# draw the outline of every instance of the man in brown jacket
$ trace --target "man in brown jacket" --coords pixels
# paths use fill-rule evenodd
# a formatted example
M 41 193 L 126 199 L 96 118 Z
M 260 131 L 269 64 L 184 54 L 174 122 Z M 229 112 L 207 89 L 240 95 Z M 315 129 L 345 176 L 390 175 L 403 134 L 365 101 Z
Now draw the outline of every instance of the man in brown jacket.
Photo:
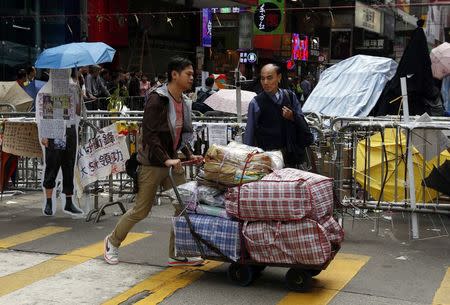
M 148 215 L 154 202 L 158 187 L 162 185 L 165 189 L 171 187 L 168 177 L 169 168 L 174 167 L 175 181 L 179 184 L 186 182 L 181 161 L 178 157 L 178 150 L 182 151 L 188 160 L 200 161 L 203 157 L 193 155 L 189 143 L 193 136 L 193 131 L 191 117 L 191 101 L 182 93 L 192 87 L 194 73 L 192 64 L 189 60 L 179 57 L 173 57 L 168 66 L 168 84 L 160 87 L 148 94 L 145 104 L 141 138 L 141 143 L 138 143 L 138 160 L 141 164 L 138 170 L 138 182 L 139 190 L 137 194 L 135 206 L 122 216 L 112 233 L 105 238 L 104 258 L 108 264 L 118 264 L 118 248 L 133 226 Z M 176 257 L 174 251 L 174 234 L 172 229 L 171 233 L 169 251 L 169 265 L 198 265 L 203 263 L 202 258 L 194 258 Z

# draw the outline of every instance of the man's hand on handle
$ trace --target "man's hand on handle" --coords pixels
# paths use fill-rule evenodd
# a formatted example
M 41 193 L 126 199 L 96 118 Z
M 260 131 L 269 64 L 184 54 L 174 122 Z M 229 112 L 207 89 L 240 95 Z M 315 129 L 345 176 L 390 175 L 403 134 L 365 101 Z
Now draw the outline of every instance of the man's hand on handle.
M 174 172 L 177 173 L 181 173 L 183 170 L 182 164 L 180 159 L 169 159 L 164 162 L 165 166 L 171 168 L 169 167 L 173 167 Z

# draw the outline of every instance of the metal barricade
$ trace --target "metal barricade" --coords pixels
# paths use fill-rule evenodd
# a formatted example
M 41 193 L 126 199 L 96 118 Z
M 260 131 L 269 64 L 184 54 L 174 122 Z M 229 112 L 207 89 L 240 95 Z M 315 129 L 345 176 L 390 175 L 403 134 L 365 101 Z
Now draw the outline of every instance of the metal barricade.
M 372 211 L 379 214 L 383 211 L 393 212 L 424 213 L 437 216 L 441 220 L 443 236 L 448 236 L 448 232 L 439 215 L 450 215 L 450 198 L 428 187 L 425 179 L 430 176 L 433 167 L 439 167 L 444 160 L 450 159 L 450 154 L 447 154 L 439 141 L 434 144 L 437 155 L 427 155 L 431 140 L 424 136 L 420 136 L 421 132 L 441 131 L 450 130 L 450 120 L 442 118 L 431 123 L 407 124 L 393 120 L 389 117 L 382 118 L 337 118 L 329 125 L 333 131 L 329 142 L 332 148 L 329 160 L 331 176 L 335 178 L 335 190 L 340 203 L 339 208 L 340 212 L 354 214 L 363 211 Z M 414 221 L 411 220 L 412 231 L 414 231 Z M 380 218 L 374 217 L 377 223 Z M 378 223 L 375 232 L 379 230 Z M 413 232 L 413 237 L 418 232 Z M 415 138 L 413 146 L 412 139 Z M 407 164 L 411 160 L 411 165 Z

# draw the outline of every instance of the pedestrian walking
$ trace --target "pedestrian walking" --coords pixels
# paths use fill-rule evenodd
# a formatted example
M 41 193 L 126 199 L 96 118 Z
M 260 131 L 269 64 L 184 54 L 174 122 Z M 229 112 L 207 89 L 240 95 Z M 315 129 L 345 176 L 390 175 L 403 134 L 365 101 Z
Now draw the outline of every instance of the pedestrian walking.
M 174 168 L 174 179 L 178 185 L 185 182 L 184 171 L 178 155 L 180 149 L 188 160 L 201 161 L 203 157 L 193 155 L 189 142 L 193 136 L 193 130 L 191 118 L 191 101 L 182 93 L 192 88 L 194 71 L 192 63 L 188 60 L 180 57 L 173 57 L 168 65 L 168 83 L 149 93 L 144 108 L 144 113 L 142 131 L 139 137 L 137 161 L 141 164 L 138 169 L 138 190 L 134 207 L 122 216 L 112 233 L 105 238 L 104 245 L 104 257 L 107 263 L 116 265 L 119 261 L 119 249 L 120 245 L 134 225 L 146 217 L 150 211 L 155 200 L 156 194 L 159 187 L 167 188 L 171 187 L 168 175 L 170 166 Z M 204 262 L 201 258 L 194 258 L 176 257 L 174 247 L 174 234 L 172 229 L 170 239 L 168 264 L 171 266 L 176 265 L 198 265 Z M 175 216 L 179 214 L 180 207 L 176 206 Z

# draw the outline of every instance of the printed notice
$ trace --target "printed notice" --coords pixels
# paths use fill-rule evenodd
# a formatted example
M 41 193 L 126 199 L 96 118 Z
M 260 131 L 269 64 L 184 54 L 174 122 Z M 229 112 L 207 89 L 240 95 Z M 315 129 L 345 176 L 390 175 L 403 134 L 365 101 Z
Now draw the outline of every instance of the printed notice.
M 40 122 L 39 129 L 41 138 L 54 139 L 62 139 L 65 137 L 65 133 L 66 127 L 64 120 L 48 119 L 42 119 Z
M 55 70 L 51 70 L 51 79 L 52 95 L 65 95 L 69 94 L 69 75 L 67 69 L 53 69 Z
M 225 146 L 227 145 L 228 126 L 225 124 L 221 125 L 209 125 L 208 127 L 209 147 L 213 144 Z

